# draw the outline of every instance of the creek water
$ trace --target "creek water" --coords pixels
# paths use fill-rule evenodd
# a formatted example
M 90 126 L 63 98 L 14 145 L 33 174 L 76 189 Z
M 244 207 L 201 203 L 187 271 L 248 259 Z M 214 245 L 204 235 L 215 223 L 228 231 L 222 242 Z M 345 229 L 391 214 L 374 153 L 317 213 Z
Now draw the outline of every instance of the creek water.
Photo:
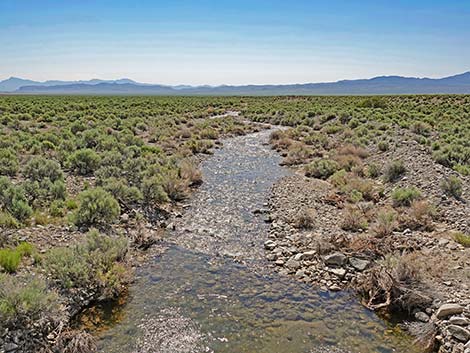
M 269 225 L 265 222 L 262 215 L 255 215 L 252 210 L 265 208 L 271 185 L 291 172 L 279 165 L 280 156 L 267 145 L 270 129 L 260 132 L 224 141 L 224 145 L 202 163 L 203 185 L 194 193 L 185 212 L 175 223 L 175 231 L 168 232 L 166 250 L 137 271 L 137 278 L 130 290 L 126 305 L 111 308 L 103 307 L 109 327 L 97 333 L 100 352 L 147 352 L 288 353 L 325 352 L 413 352 L 410 338 L 362 306 L 353 293 L 321 291 L 314 287 L 297 281 L 293 278 L 279 275 L 270 269 L 264 259 L 263 243 L 266 239 Z

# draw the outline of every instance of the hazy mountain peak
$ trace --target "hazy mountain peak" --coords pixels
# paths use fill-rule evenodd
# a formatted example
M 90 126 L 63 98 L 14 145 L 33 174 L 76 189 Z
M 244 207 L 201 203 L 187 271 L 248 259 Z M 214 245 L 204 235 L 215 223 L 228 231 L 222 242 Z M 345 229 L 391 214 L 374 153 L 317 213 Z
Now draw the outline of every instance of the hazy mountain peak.
M 335 82 L 277 85 L 224 85 L 214 86 L 204 85 L 198 86 L 182 85 L 170 86 L 155 84 L 140 83 L 128 78 L 122 78 L 114 80 L 105 80 L 97 79 L 74 81 L 51 81 L 39 82 L 13 77 L 0 82 L 0 92 L 6 92 L 48 94 L 137 94 L 160 95 L 196 95 L 200 94 L 215 95 L 282 95 L 286 94 L 309 95 L 328 95 L 343 94 L 347 95 L 376 94 L 435 94 L 439 93 L 448 94 L 456 93 L 463 94 L 470 94 L 470 71 L 456 75 L 437 79 L 427 78 L 406 77 L 394 75 L 373 77 L 368 79 L 344 80 Z

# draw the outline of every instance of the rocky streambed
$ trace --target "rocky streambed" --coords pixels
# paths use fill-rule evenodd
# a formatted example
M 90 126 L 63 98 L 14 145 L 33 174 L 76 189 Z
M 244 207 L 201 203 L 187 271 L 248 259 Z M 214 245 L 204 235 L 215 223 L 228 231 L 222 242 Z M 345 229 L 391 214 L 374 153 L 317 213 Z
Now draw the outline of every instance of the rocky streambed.
M 269 227 L 266 210 L 271 189 L 275 182 L 291 173 L 279 165 L 280 156 L 267 145 L 271 130 L 226 140 L 223 147 L 201 163 L 204 183 L 193 196 L 182 214 L 169 224 L 164 251 L 137 270 L 137 278 L 129 293 L 127 305 L 109 311 L 112 315 L 110 328 L 99 333 L 99 352 L 271 352 L 413 352 L 411 340 L 395 326 L 386 322 L 362 306 L 355 295 L 346 291 L 330 291 L 283 274 L 275 273 L 270 269 L 263 244 L 268 240 Z

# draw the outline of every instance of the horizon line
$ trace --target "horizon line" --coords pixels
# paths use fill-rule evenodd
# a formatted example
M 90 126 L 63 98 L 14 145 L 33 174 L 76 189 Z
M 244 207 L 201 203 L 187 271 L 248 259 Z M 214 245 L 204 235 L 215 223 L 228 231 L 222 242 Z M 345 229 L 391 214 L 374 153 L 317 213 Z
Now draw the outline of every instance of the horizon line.
M 335 83 L 347 81 L 365 80 L 369 80 L 377 78 L 385 78 L 396 77 L 408 79 L 429 79 L 434 80 L 443 79 L 456 76 L 463 75 L 470 73 L 470 70 L 450 75 L 436 77 L 424 76 L 421 77 L 417 76 L 402 76 L 398 74 L 384 75 L 373 76 L 364 78 L 364 77 L 340 79 L 335 81 L 316 81 L 318 82 L 310 81 L 300 82 L 278 83 L 256 83 L 232 84 L 228 83 L 220 84 L 188 84 L 182 83 L 174 84 L 143 82 L 127 77 L 114 78 L 108 79 L 95 77 L 88 79 L 78 79 L 74 80 L 64 79 L 57 79 L 37 80 L 16 76 L 10 76 L 4 79 L 0 79 L 0 83 L 12 79 L 16 79 L 33 81 L 39 83 L 46 83 L 50 81 L 55 81 L 70 82 L 70 84 L 87 84 L 79 81 L 91 81 L 95 80 L 102 81 L 115 81 L 126 80 L 133 81 L 133 83 L 147 85 L 157 85 L 169 87 L 185 86 L 196 87 L 219 87 L 230 86 L 234 87 L 251 86 L 265 86 L 296 85 L 331 83 Z M 101 82 L 96 84 L 107 83 L 105 82 Z

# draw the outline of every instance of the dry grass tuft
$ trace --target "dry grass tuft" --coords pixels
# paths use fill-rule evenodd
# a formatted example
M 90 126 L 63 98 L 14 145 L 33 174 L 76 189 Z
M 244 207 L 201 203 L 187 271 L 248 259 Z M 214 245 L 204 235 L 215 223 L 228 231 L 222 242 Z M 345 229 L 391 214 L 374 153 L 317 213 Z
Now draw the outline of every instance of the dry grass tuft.
M 404 229 L 408 228 L 412 230 L 416 230 L 421 229 L 427 231 L 432 231 L 434 228 L 433 220 L 436 218 L 436 211 L 435 207 L 431 203 L 426 200 L 416 200 L 411 203 L 410 208 L 405 210 L 400 216 L 399 222 L 401 227 L 399 228 Z
M 378 212 L 376 222 L 373 228 L 374 233 L 377 237 L 382 238 L 391 235 L 397 226 L 396 217 L 396 213 L 392 210 L 382 210 Z
M 203 180 L 202 178 L 202 174 L 198 167 L 194 162 L 186 160 L 181 163 L 179 173 L 181 178 L 188 181 L 188 185 L 190 186 L 194 186 L 202 184 Z
M 365 230 L 368 226 L 367 220 L 363 211 L 359 207 L 351 205 L 348 205 L 345 209 L 342 215 L 343 217 L 341 224 L 342 229 L 355 232 L 361 230 Z
M 376 266 L 369 271 L 357 279 L 357 287 L 359 292 L 364 299 L 367 307 L 373 310 L 383 310 L 388 311 L 394 308 L 400 310 L 405 310 L 411 312 L 412 309 L 425 307 L 431 303 L 432 299 L 423 293 L 420 272 L 420 268 L 417 261 L 417 254 L 413 253 L 400 256 L 388 256 Z
M 83 331 L 69 330 L 61 333 L 58 338 L 56 343 L 53 348 L 53 352 L 72 353 L 89 353 L 96 352 L 97 348 L 96 346 L 95 339 L 92 335 Z
M 296 228 L 301 229 L 311 229 L 314 227 L 317 214 L 315 210 L 316 209 L 310 208 L 306 209 L 302 209 L 298 211 L 293 221 L 293 224 Z
M 369 154 L 366 149 L 362 148 L 364 147 L 357 146 L 350 144 L 346 144 L 348 145 L 343 146 L 338 149 L 338 154 L 341 155 L 351 155 L 362 159 L 367 158 Z

